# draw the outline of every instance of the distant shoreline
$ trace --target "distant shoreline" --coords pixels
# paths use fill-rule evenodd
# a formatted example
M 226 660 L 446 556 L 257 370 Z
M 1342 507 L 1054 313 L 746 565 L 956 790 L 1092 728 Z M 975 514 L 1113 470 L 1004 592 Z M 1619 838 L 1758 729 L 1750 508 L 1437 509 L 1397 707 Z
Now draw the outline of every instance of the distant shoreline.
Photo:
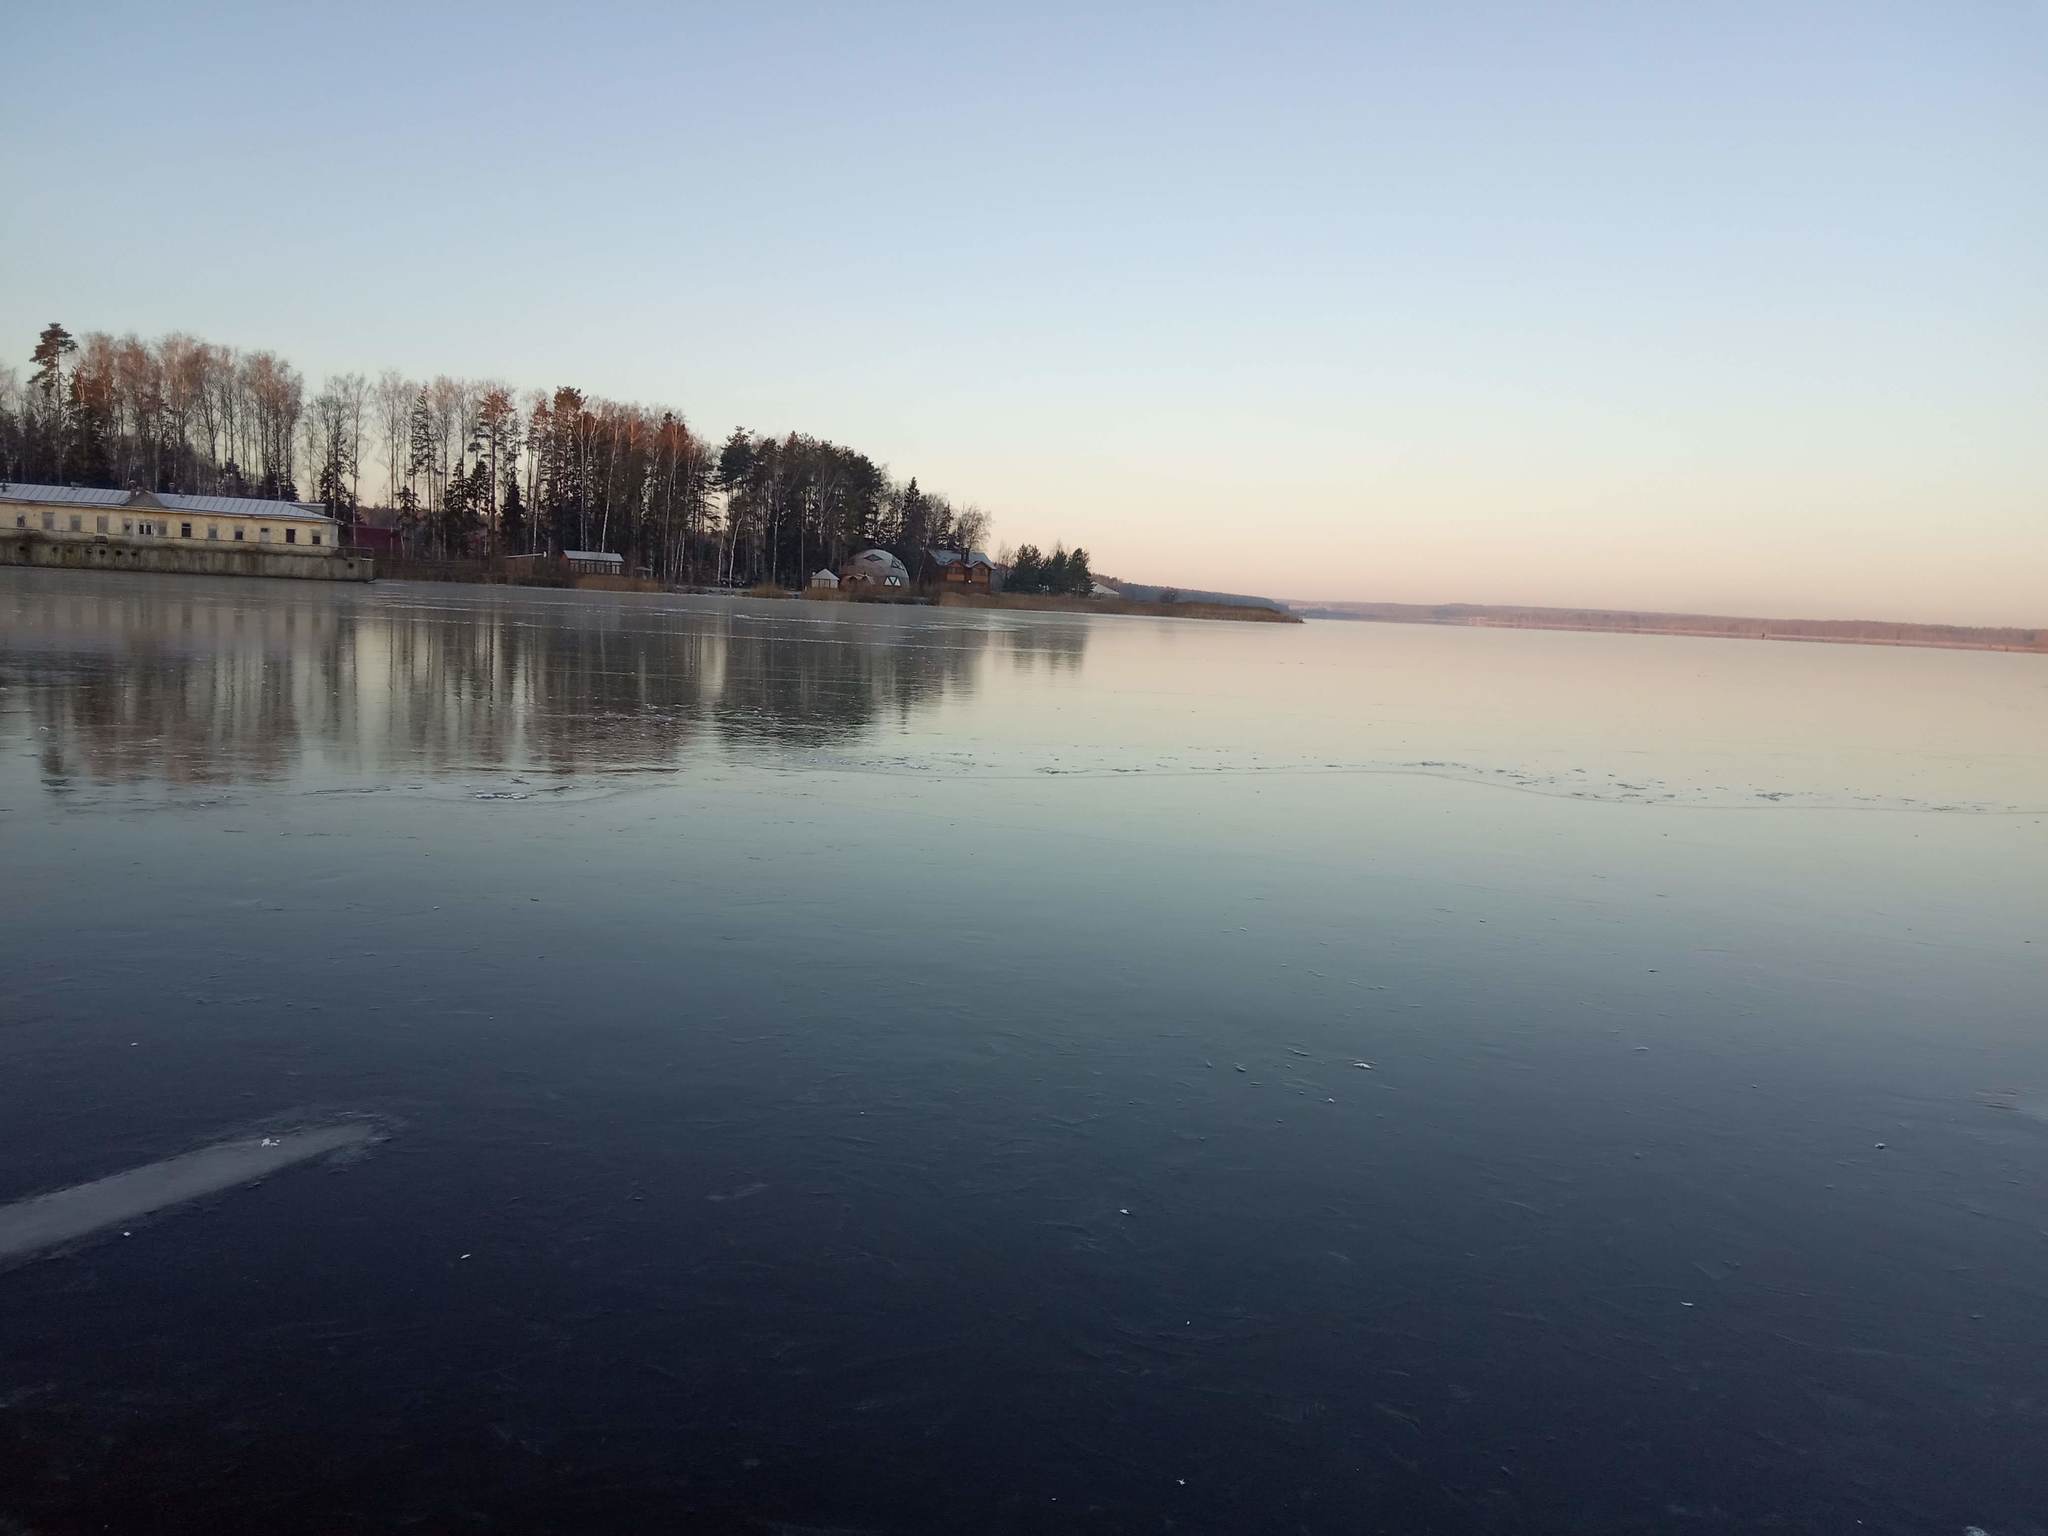
M 1304 617 L 1351 622 L 1425 624 L 1599 633 L 1651 634 L 1705 638 L 1766 640 L 2048 654 L 2048 628 L 1978 627 L 1865 620 L 1811 620 L 1625 611 L 1553 609 L 1471 604 L 1416 604 L 1289 601 L 1290 610 Z
M 1215 621 L 1269 623 L 1302 623 L 1302 616 L 1282 608 L 1193 601 L 1170 602 L 1072 595 L 983 593 L 941 589 L 905 588 L 855 594 L 841 590 L 807 589 L 800 595 L 807 600 L 864 603 L 899 603 L 940 607 L 1182 618 Z

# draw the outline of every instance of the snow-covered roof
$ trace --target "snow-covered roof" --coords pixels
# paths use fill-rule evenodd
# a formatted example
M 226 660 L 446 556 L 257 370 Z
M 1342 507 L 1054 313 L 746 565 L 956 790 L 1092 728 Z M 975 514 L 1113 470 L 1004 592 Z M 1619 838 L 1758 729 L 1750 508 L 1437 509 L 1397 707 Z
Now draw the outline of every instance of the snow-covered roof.
M 960 551 L 949 549 L 935 549 L 927 551 L 936 564 L 944 566 L 960 561 L 963 557 Z M 995 564 L 984 552 L 974 551 L 964 557 L 968 564 L 986 566 L 993 569 Z
M 617 553 L 598 551 L 563 550 L 563 559 L 573 562 L 594 562 L 624 565 L 623 556 Z

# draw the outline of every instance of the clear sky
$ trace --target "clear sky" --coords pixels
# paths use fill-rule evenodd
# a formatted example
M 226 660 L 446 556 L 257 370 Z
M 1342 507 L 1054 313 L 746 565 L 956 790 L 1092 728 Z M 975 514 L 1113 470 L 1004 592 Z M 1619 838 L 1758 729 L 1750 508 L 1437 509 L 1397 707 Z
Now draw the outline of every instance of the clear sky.
M 2007 3 L 1677 5 L 534 5 L 491 5 L 9 5 L 0 22 L 15 84 L 0 100 L 0 349 L 20 369 L 42 322 L 276 348 L 304 369 L 488 376 L 679 406 L 700 432 L 804 430 L 844 442 L 994 514 L 997 540 L 1085 543 L 1100 571 L 1288 596 L 1549 603 L 2048 624 L 2048 5 Z

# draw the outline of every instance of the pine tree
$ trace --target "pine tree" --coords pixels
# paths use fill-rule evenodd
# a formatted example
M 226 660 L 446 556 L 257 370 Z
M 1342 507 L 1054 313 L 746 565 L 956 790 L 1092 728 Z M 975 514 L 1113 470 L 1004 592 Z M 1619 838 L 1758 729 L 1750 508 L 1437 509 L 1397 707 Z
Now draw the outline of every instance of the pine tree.
M 525 513 L 521 497 L 520 478 L 515 465 L 508 465 L 505 474 L 504 495 L 499 515 L 502 544 L 506 550 L 522 551 L 525 541 Z
M 408 431 L 407 483 L 409 490 L 423 473 L 427 478 L 430 507 L 435 476 L 439 466 L 439 438 L 434 425 L 427 389 L 421 386 L 410 413 Z
M 451 479 L 443 491 L 438 515 L 433 520 L 437 530 L 439 544 L 443 558 L 454 558 L 464 552 L 461 546 L 467 511 L 467 479 L 459 476 Z
M 409 553 L 418 555 L 419 533 L 423 521 L 420 510 L 418 496 L 412 484 L 408 481 L 400 487 L 396 497 L 398 513 L 396 521 L 399 534 Z
M 489 467 L 480 459 L 473 464 L 468 476 L 465 499 L 468 519 L 472 527 L 486 523 L 493 505 L 492 480 Z M 486 532 L 492 531 L 486 526 Z
M 30 472 L 61 484 L 65 479 L 69 445 L 69 415 L 72 402 L 64 369 L 65 359 L 77 352 L 77 342 L 61 324 L 52 322 L 44 328 L 30 357 L 35 369 L 30 379 L 31 389 L 40 400 L 40 417 L 40 443 L 36 444 L 37 459 Z

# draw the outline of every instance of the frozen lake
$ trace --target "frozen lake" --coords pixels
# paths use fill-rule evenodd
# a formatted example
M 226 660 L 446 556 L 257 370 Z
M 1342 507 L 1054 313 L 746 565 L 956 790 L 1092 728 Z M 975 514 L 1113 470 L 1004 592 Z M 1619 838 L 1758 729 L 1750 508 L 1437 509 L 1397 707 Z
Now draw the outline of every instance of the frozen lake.
M 0 588 L 0 1208 L 226 1145 L 280 1143 L 261 1183 L 219 1187 L 0 1267 L 0 1531 L 564 1530 L 1153 1531 L 2042 1531 L 2048 1478 L 2048 660 L 2018 655 L 1366 625 L 1274 626 L 396 585 L 366 588 L 5 570 Z M 287 1162 L 288 1137 L 339 1124 L 378 1127 L 360 1156 Z

